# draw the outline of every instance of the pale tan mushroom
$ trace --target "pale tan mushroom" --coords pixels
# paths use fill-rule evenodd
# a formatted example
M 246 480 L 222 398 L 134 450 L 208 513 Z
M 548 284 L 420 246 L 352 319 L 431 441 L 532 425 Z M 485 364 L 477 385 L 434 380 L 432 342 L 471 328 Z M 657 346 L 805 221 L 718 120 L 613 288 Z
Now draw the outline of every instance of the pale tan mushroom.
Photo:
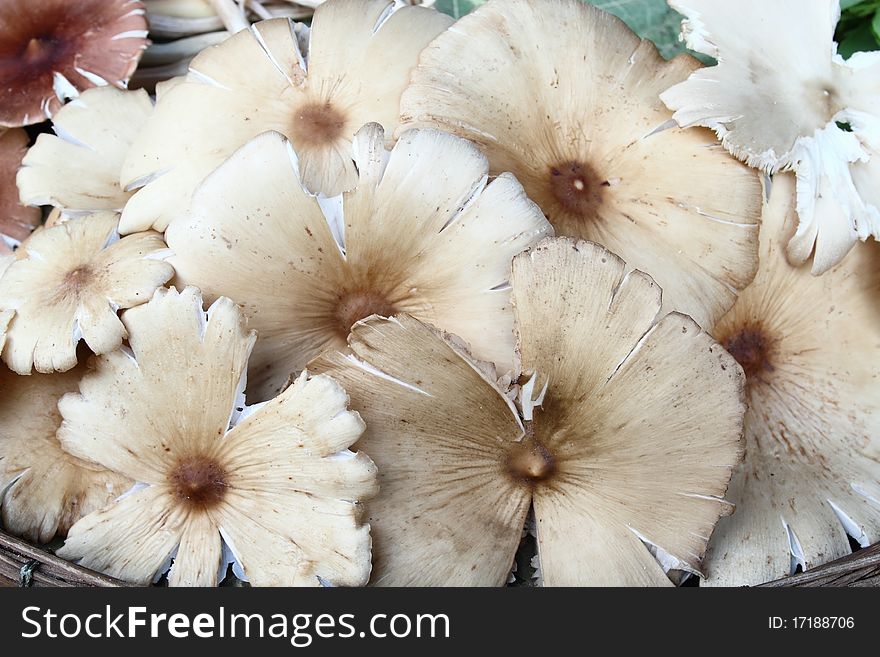
M 123 233 L 154 227 L 163 231 L 170 220 L 185 209 L 196 186 L 234 151 L 259 134 L 274 129 L 291 139 L 299 157 L 302 179 L 311 192 L 332 196 L 354 188 L 358 175 L 350 154 L 353 135 L 366 122 L 380 122 L 390 135 L 397 124 L 399 98 L 420 50 L 452 21 L 449 17 L 421 7 L 396 7 L 390 0 L 331 0 L 318 8 L 310 29 L 283 19 L 264 21 L 203 52 L 192 63 L 187 79 L 159 100 L 156 111 L 128 157 L 121 176 L 126 188 L 142 187 L 126 206 L 121 224 Z
M 27 151 L 29 139 L 27 133 L 21 129 L 0 129 L 0 256 L 11 253 L 12 247 L 27 237 L 40 222 L 41 214 L 39 210 L 21 205 L 16 184 L 16 174 Z
M 30 206 L 51 205 L 78 213 L 102 210 L 122 210 L 130 195 L 119 184 L 120 172 L 124 158 L 154 107 L 146 91 L 123 91 L 109 86 L 86 90 L 78 99 L 62 108 L 53 118 L 54 135 L 42 133 L 24 159 L 17 180 L 22 202 Z
M 46 543 L 56 536 L 66 534 L 71 525 L 83 516 L 104 506 L 130 488 L 133 482 L 124 477 L 70 455 L 62 449 L 55 434 L 62 421 L 56 405 L 64 394 L 75 390 L 86 369 L 84 365 L 65 373 L 49 375 L 18 376 L 0 364 L 0 514 L 2 525 L 7 531 L 32 541 Z M 0 325 L 4 316 L 10 312 L 0 313 Z
M 344 386 L 368 427 L 359 445 L 374 457 L 380 473 L 380 494 L 366 506 L 374 537 L 374 583 L 382 585 L 504 585 L 530 504 L 534 506 L 542 580 L 547 585 L 670 585 L 667 567 L 698 572 L 707 541 L 719 516 L 730 507 L 722 500 L 732 471 L 739 461 L 743 413 L 742 372 L 730 356 L 689 318 L 672 312 L 656 322 L 661 306 L 660 290 L 647 275 L 628 269 L 622 260 L 597 244 L 552 238 L 514 259 L 511 281 L 521 363 L 520 416 L 488 371 L 454 344 L 411 317 L 374 318 L 355 324 L 349 342 L 351 353 L 327 353 L 309 365 L 309 370 L 327 373 Z
M 30 374 L 33 369 L 45 373 L 70 370 L 77 362 L 77 346 L 82 338 L 94 353 L 101 354 L 118 348 L 125 337 L 125 330 L 117 316 L 117 311 L 148 301 L 154 290 L 170 280 L 174 269 L 162 259 L 168 254 L 161 236 L 151 231 L 119 239 L 117 234 L 118 214 L 105 212 L 71 219 L 36 232 L 22 244 L 15 259 L 0 279 L 0 310 L 16 310 L 7 332 L 7 341 L 2 353 L 3 361 L 18 374 Z
M 596 241 L 616 252 L 632 266 L 650 274 L 664 290 L 665 309 L 686 312 L 702 326 L 710 326 L 733 305 L 737 292 L 750 282 L 755 273 L 760 196 L 759 176 L 726 155 L 709 134 L 675 128 L 672 115 L 657 97 L 665 88 L 686 78 L 700 64 L 686 55 L 665 63 L 650 42 L 640 40 L 619 19 L 578 0 L 493 0 L 460 20 L 425 49 L 401 101 L 401 128 L 433 126 L 473 140 L 487 152 L 492 173 L 511 170 L 560 234 Z
M 760 266 L 756 279 L 712 333 L 744 367 L 749 408 L 745 418 L 746 459 L 731 481 L 730 499 L 738 506 L 734 516 L 722 520 L 710 544 L 706 562 L 707 584 L 725 586 L 754 584 L 786 576 L 799 565 L 805 570 L 850 553 L 847 534 L 863 546 L 880 541 L 880 244 L 865 244 L 820 278 L 812 277 L 808 267 L 792 268 L 782 254 L 797 225 L 795 182 L 793 174 L 776 174 L 762 220 Z
M 95 368 L 80 382 L 80 393 L 64 396 L 59 406 L 64 419 L 58 438 L 70 452 L 126 474 L 143 485 L 104 509 L 88 515 L 73 526 L 59 555 L 113 576 L 146 585 L 165 570 L 171 556 L 170 585 L 215 585 L 227 568 L 223 545 L 230 550 L 243 576 L 255 585 L 361 585 L 370 576 L 370 527 L 362 523 L 357 502 L 376 493 L 376 468 L 367 456 L 347 450 L 363 432 L 363 421 L 347 408 L 348 398 L 342 387 L 327 377 L 302 375 L 283 394 L 259 408 L 242 408 L 245 371 L 255 335 L 232 300 L 221 298 L 205 312 L 198 290 L 158 289 L 151 302 L 122 313 L 132 351 L 118 350 L 97 358 Z
M 715 57 L 718 65 L 699 70 L 660 95 L 680 125 L 712 127 L 731 154 L 768 173 L 791 169 L 797 173 L 799 223 L 788 244 L 786 254 L 793 264 L 801 264 L 813 257 L 812 272 L 820 275 L 842 260 L 857 241 L 880 235 L 880 204 L 874 191 L 880 187 L 879 177 L 866 189 L 854 186 L 855 172 L 850 169 L 877 158 L 873 154 L 880 150 L 880 52 L 860 52 L 845 60 L 838 54 L 833 34 L 840 15 L 840 0 L 780 0 L 768 3 L 758 0 L 671 0 L 669 4 L 687 17 L 682 29 L 689 47 Z
M 358 188 L 335 202 L 320 202 L 303 189 L 295 155 L 281 134 L 267 133 L 248 143 L 209 177 L 195 193 L 189 214 L 173 221 L 165 233 L 180 282 L 199 286 L 210 300 L 224 294 L 239 301 L 259 335 L 249 375 L 250 388 L 258 400 L 275 395 L 289 376 L 326 348 L 342 348 L 353 323 L 372 314 L 389 315 L 404 311 L 462 336 L 479 357 L 497 363 L 503 373 L 512 367 L 514 345 L 508 279 L 511 258 L 552 231 L 550 226 L 513 177 L 504 173 L 487 185 L 488 166 L 485 157 L 468 141 L 432 130 L 406 132 L 389 154 L 380 125 L 368 124 L 356 135 L 354 157 L 360 174 Z
M 137 0 L 4 0 L 0 5 L 0 94 L 3 100 L 0 110 L 0 125 L 13 127 L 38 123 L 52 116 L 67 99 L 75 98 L 81 91 L 91 87 L 109 85 L 125 87 L 147 42 L 147 28 L 143 4 Z

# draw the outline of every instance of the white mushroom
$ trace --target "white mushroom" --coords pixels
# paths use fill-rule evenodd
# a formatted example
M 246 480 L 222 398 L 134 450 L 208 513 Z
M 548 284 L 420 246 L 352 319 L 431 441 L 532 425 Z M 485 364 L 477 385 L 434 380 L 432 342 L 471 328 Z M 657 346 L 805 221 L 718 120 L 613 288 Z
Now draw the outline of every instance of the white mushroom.
M 162 259 L 168 254 L 161 236 L 152 231 L 117 239 L 118 214 L 105 212 L 71 219 L 36 232 L 25 241 L 17 252 L 15 259 L 0 279 L 0 310 L 15 310 L 16 314 L 9 325 L 6 344 L 2 353 L 3 361 L 18 374 L 31 374 L 32 368 L 41 373 L 70 370 L 77 362 L 77 346 L 82 338 L 94 353 L 101 354 L 117 349 L 126 335 L 116 311 L 148 301 L 154 290 L 170 280 L 174 269 Z
M 173 559 L 168 582 L 173 586 L 214 586 L 225 572 L 224 543 L 238 564 L 237 571 L 254 585 L 361 585 L 370 573 L 370 527 L 361 523 L 357 502 L 376 492 L 376 469 L 368 457 L 348 451 L 365 427 L 356 413 L 347 410 L 348 397 L 340 386 L 327 377 L 302 375 L 283 394 L 257 409 L 241 407 L 247 360 L 256 337 L 232 300 L 220 298 L 205 314 L 199 292 L 192 287 L 180 292 L 158 289 L 151 302 L 122 313 L 132 351 L 118 350 L 96 359 L 96 368 L 82 379 L 79 393 L 66 396 L 59 405 L 64 421 L 58 435 L 66 450 L 122 473 L 143 484 L 108 507 L 87 516 L 74 525 L 58 555 L 113 576 L 139 584 L 149 584 Z
M 487 185 L 488 166 L 485 157 L 467 141 L 432 130 L 406 132 L 390 153 L 385 150 L 383 131 L 377 124 L 368 124 L 356 135 L 354 156 L 359 176 L 358 188 L 334 203 L 318 201 L 303 188 L 297 159 L 282 135 L 270 132 L 251 141 L 219 168 L 196 190 L 189 214 L 171 222 L 166 235 L 179 281 L 198 286 L 211 299 L 223 295 L 239 300 L 259 336 L 248 378 L 257 400 L 275 395 L 291 375 L 328 347 L 342 348 L 353 323 L 367 316 L 406 312 L 461 335 L 481 358 L 497 363 L 503 373 L 512 367 L 514 345 L 508 279 L 511 258 L 552 231 L 550 226 L 513 177 L 504 173 Z
M 749 408 L 745 421 L 746 450 L 744 462 L 731 481 L 730 499 L 738 506 L 735 515 L 722 520 L 710 545 L 705 564 L 708 585 L 734 586 L 755 584 L 788 575 L 799 564 L 804 570 L 850 553 L 847 534 L 864 546 L 880 540 L 880 332 L 880 245 L 872 243 L 861 247 L 819 279 L 810 275 L 809 268 L 793 268 L 782 255 L 797 224 L 795 181 L 793 174 L 776 174 L 762 221 L 759 274 L 712 333 L 744 367 Z
M 42 133 L 24 158 L 17 180 L 22 202 L 30 206 L 50 205 L 79 213 L 103 210 L 122 210 L 130 195 L 119 185 L 121 166 L 131 146 L 154 107 L 146 91 L 123 91 L 108 86 L 85 91 L 78 99 L 62 108 L 53 118 L 54 135 Z
M 397 124 L 399 98 L 421 49 L 450 23 L 449 17 L 421 7 L 396 8 L 392 0 L 331 0 L 317 9 L 310 29 L 283 19 L 264 21 L 201 53 L 192 63 L 187 78 L 159 100 L 156 111 L 126 161 L 121 177 L 125 188 L 142 187 L 125 208 L 121 224 L 123 234 L 151 227 L 163 231 L 173 217 L 184 211 L 196 186 L 233 152 L 257 135 L 274 129 L 291 139 L 299 156 L 302 179 L 311 192 L 332 196 L 354 188 L 358 175 L 351 157 L 352 135 L 367 122 L 380 122 L 390 135 Z
M 732 154 L 767 173 L 790 169 L 797 173 L 799 222 L 785 253 L 793 264 L 804 264 L 814 253 L 812 272 L 820 275 L 841 261 L 857 241 L 880 234 L 880 207 L 876 194 L 880 179 L 875 175 L 872 183 L 855 182 L 863 176 L 852 169 L 864 167 L 880 149 L 880 52 L 858 53 L 846 61 L 838 55 L 833 33 L 841 12 L 839 0 L 780 0 L 769 3 L 755 0 L 733 3 L 723 0 L 672 0 L 669 4 L 688 17 L 682 27 L 689 47 L 717 58 L 719 64 L 696 71 L 687 80 L 669 88 L 661 96 L 680 125 L 712 127 Z
M 599 242 L 654 278 L 664 290 L 665 309 L 686 312 L 702 326 L 710 326 L 733 305 L 737 292 L 750 282 L 755 272 L 760 198 L 759 177 L 731 158 L 707 134 L 677 129 L 657 94 L 685 78 L 700 64 L 686 55 L 665 62 L 650 42 L 642 41 L 617 18 L 578 0 L 492 0 L 460 20 L 425 49 L 401 101 L 401 128 L 431 126 L 475 141 L 487 154 L 492 174 L 510 170 L 560 234 Z
M 380 473 L 380 494 L 366 506 L 374 537 L 373 583 L 381 585 L 504 585 L 530 505 L 534 505 L 542 580 L 545 585 L 671 585 L 664 569 L 671 567 L 698 572 L 706 543 L 719 516 L 730 508 L 722 499 L 739 455 L 743 413 L 742 372 L 730 356 L 689 318 L 673 313 L 654 321 L 661 307 L 660 290 L 646 274 L 628 270 L 622 260 L 598 245 L 566 239 L 547 240 L 515 259 L 511 278 L 522 372 L 519 414 L 486 370 L 452 342 L 407 315 L 356 323 L 349 340 L 351 353 L 327 353 L 309 365 L 309 370 L 328 373 L 345 387 L 368 426 L 359 445 L 374 457 Z

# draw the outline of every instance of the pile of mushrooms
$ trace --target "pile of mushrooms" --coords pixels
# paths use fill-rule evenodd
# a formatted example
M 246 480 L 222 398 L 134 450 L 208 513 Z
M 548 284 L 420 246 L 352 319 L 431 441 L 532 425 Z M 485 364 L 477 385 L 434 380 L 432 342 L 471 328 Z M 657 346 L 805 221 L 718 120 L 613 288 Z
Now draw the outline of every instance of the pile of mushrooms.
M 836 0 L 730 8 L 724 0 L 675 0 L 688 46 L 718 60 L 710 67 L 685 54 L 666 62 L 620 20 L 578 0 L 490 0 L 456 22 L 422 2 L 386 0 L 44 0 L 9 0 L 0 14 L 0 175 L 0 527 L 89 569 L 138 585 L 209 586 L 238 581 L 257 586 L 502 586 L 517 562 L 532 560 L 535 584 L 550 586 L 671 586 L 687 580 L 723 586 L 759 583 L 818 565 L 880 540 L 880 248 L 864 241 L 880 232 L 880 54 L 862 52 L 845 61 L 835 53 Z M 791 48 L 761 34 L 783 22 L 791 27 Z

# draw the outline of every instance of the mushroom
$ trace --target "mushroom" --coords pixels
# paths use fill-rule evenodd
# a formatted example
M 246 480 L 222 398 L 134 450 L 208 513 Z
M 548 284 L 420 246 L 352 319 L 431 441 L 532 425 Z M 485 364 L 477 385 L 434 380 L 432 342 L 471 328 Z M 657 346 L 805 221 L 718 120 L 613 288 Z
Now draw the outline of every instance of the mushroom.
M 41 214 L 38 209 L 22 206 L 19 202 L 15 181 L 17 172 L 26 153 L 29 140 L 26 132 L 21 129 L 0 129 L 0 258 L 12 252 L 12 247 L 27 237 L 40 222 Z
M 65 394 L 74 390 L 86 367 L 81 366 L 63 374 L 18 376 L 0 364 L 0 512 L 3 527 L 8 531 L 32 541 L 46 543 L 58 535 L 64 535 L 72 524 L 85 515 L 104 506 L 130 488 L 132 482 L 95 464 L 88 463 L 65 452 L 55 436 L 62 419 L 57 410 L 58 400 Z
M 682 28 L 689 47 L 717 58 L 718 65 L 699 70 L 661 95 L 679 125 L 712 127 L 731 154 L 768 173 L 791 169 L 797 173 L 799 226 L 787 245 L 786 255 L 793 264 L 805 263 L 815 251 L 811 272 L 821 274 L 840 262 L 858 240 L 880 235 L 880 206 L 876 194 L 879 178 L 869 185 L 853 184 L 858 175 L 851 169 L 873 160 L 880 144 L 880 52 L 857 53 L 845 61 L 838 54 L 833 31 L 841 13 L 839 0 L 760 2 L 756 0 L 734 3 L 723 0 L 673 0 L 669 3 L 688 18 Z
M 274 130 L 286 135 L 297 149 L 303 181 L 310 190 L 331 197 L 353 188 L 359 179 L 350 155 L 353 134 L 368 121 L 381 122 L 389 132 L 397 125 L 398 101 L 420 50 L 452 21 L 449 17 L 421 7 L 397 7 L 389 0 L 330 0 L 316 10 L 311 30 L 282 18 L 261 22 L 200 54 L 192 63 L 187 79 L 163 97 L 126 161 L 121 178 L 127 189 L 145 185 L 126 206 L 121 223 L 123 234 L 153 227 L 161 231 L 186 206 L 195 187 L 239 147 L 263 132 Z
M 456 333 L 470 343 L 478 357 L 495 362 L 505 371 L 512 367 L 514 342 L 507 280 L 511 258 L 552 231 L 550 226 L 513 177 L 504 173 L 487 185 L 488 161 L 470 142 L 433 130 L 405 132 L 390 153 L 385 150 L 383 130 L 378 124 L 368 124 L 355 136 L 354 147 L 359 180 L 356 190 L 334 201 L 316 199 L 303 188 L 295 154 L 282 135 L 268 132 L 252 140 L 207 178 L 194 195 L 189 213 L 174 220 L 165 233 L 179 281 L 199 287 L 210 300 L 224 294 L 240 301 L 259 337 L 249 373 L 250 390 L 259 400 L 275 395 L 291 374 L 327 348 L 343 348 L 351 326 L 363 317 L 407 312 Z
M 174 269 L 162 259 L 168 254 L 161 236 L 155 233 L 143 233 L 118 239 L 117 232 L 118 215 L 109 211 L 76 218 L 39 230 L 22 243 L 15 259 L 0 279 L 0 310 L 16 310 L 8 329 L 6 344 L 2 353 L 3 361 L 17 374 L 30 374 L 33 368 L 42 373 L 70 370 L 77 364 L 77 346 L 81 338 L 95 354 L 101 354 L 119 348 L 126 332 L 115 311 L 146 302 L 155 289 L 170 280 Z
M 512 171 L 560 234 L 600 242 L 635 267 L 652 275 L 664 291 L 665 308 L 686 312 L 702 326 L 710 326 L 734 303 L 737 292 L 750 282 L 755 272 L 760 198 L 759 177 L 725 154 L 706 134 L 672 128 L 671 114 L 656 97 L 660 92 L 689 75 L 699 63 L 686 55 L 665 63 L 650 42 L 642 41 L 617 18 L 580 1 L 494 0 L 468 14 L 426 48 L 401 101 L 401 127 L 434 126 L 477 142 L 489 156 L 491 172 Z
M 320 5 L 324 0 L 274 0 L 144 0 L 152 34 L 161 38 L 176 38 L 208 33 L 224 28 L 239 31 L 249 24 L 249 19 L 255 16 L 259 19 L 285 16 L 299 20 L 310 18 L 316 6 Z
M 75 101 L 62 108 L 52 120 L 56 135 L 41 134 L 24 159 L 17 180 L 22 202 L 30 206 L 51 205 L 78 213 L 122 209 L 130 195 L 120 186 L 119 179 L 122 163 L 132 143 L 152 111 L 153 105 L 146 91 L 124 91 L 111 87 L 88 89 Z
M 367 456 L 347 450 L 365 428 L 357 413 L 348 411 L 345 391 L 328 377 L 302 374 L 283 394 L 259 408 L 243 408 L 244 371 L 256 334 L 246 330 L 244 317 L 233 302 L 222 297 L 204 313 L 200 293 L 192 287 L 182 291 L 158 289 L 151 302 L 122 313 L 131 351 L 118 350 L 97 358 L 94 369 L 81 380 L 79 394 L 66 395 L 58 405 L 64 420 L 58 435 L 66 450 L 137 480 L 139 485 L 113 504 L 88 515 L 74 525 L 58 555 L 120 579 L 147 585 L 166 569 L 169 558 L 175 559 L 169 574 L 169 585 L 212 586 L 227 570 L 223 545 L 237 563 L 235 571 L 255 585 L 362 585 L 370 576 L 370 526 L 361 523 L 358 501 L 376 493 L 376 468 Z
M 89 87 L 109 85 L 125 87 L 147 42 L 147 26 L 142 2 L 133 0 L 5 0 L 0 5 L 0 91 L 3 101 L 0 111 L 0 126 L 13 127 L 38 123 L 52 116 L 66 99 L 73 98 Z
M 521 366 L 520 417 L 491 374 L 454 343 L 407 315 L 356 323 L 349 339 L 350 353 L 325 353 L 308 366 L 309 371 L 327 373 L 345 387 L 368 426 L 359 445 L 370 453 L 380 471 L 380 494 L 366 506 L 374 538 L 373 583 L 383 585 L 504 585 L 530 504 L 534 507 L 541 575 L 545 585 L 671 585 L 665 567 L 696 571 L 715 522 L 729 508 L 722 498 L 739 457 L 743 415 L 742 372 L 730 356 L 689 318 L 674 312 L 655 322 L 661 307 L 661 291 L 645 273 L 628 271 L 623 261 L 599 245 L 561 238 L 547 240 L 514 259 L 511 280 Z
M 733 586 L 760 583 L 790 574 L 797 565 L 807 569 L 850 553 L 848 534 L 863 547 L 880 539 L 880 387 L 877 382 L 880 352 L 880 244 L 866 244 L 820 278 L 812 277 L 807 267 L 794 268 L 781 256 L 797 224 L 795 182 L 793 174 L 776 174 L 762 221 L 760 267 L 755 280 L 712 333 L 743 366 L 749 407 L 745 420 L 745 461 L 733 476 L 729 496 L 738 509 L 732 517 L 722 520 L 710 544 L 705 565 L 708 585 Z

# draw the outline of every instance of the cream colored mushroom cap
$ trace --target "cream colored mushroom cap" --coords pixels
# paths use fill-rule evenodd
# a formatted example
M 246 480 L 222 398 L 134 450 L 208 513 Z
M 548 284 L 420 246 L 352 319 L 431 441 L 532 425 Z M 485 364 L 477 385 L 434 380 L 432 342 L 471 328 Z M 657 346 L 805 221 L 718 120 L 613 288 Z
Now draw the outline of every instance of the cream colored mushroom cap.
M 124 477 L 75 457 L 64 451 L 56 437 L 56 432 L 62 421 L 56 405 L 63 395 L 76 389 L 79 380 L 87 368 L 81 366 L 62 374 L 18 376 L 0 364 L 0 515 L 3 527 L 9 532 L 35 542 L 46 543 L 58 535 L 64 535 L 73 524 L 83 516 L 104 506 L 126 491 L 134 483 Z
M 39 209 L 25 207 L 19 203 L 18 192 L 15 181 L 17 172 L 27 151 L 28 135 L 23 129 L 0 129 L 0 257 L 12 252 L 11 245 L 25 239 L 40 222 L 41 216 Z
M 799 225 L 785 252 L 792 264 L 801 264 L 813 257 L 812 272 L 820 275 L 842 260 L 856 242 L 880 234 L 880 205 L 854 186 L 855 173 L 850 169 L 868 161 L 880 146 L 880 52 L 858 53 L 846 60 L 838 55 L 833 33 L 841 12 L 839 0 L 761 2 L 754 0 L 733 3 L 722 0 L 673 0 L 669 4 L 687 17 L 682 28 L 689 47 L 717 58 L 719 64 L 698 70 L 687 79 L 660 94 L 681 126 L 705 126 L 714 129 L 727 149 L 738 158 L 769 173 L 790 169 L 797 171 Z
M 17 180 L 22 202 L 30 206 L 49 205 L 80 213 L 107 210 L 121 211 L 130 196 L 120 185 L 119 180 L 122 164 L 135 138 L 154 108 L 146 91 L 124 91 L 109 86 L 87 90 L 52 117 L 55 135 L 41 134 L 24 159 Z
M 708 550 L 705 569 L 708 585 L 734 586 L 755 584 L 789 575 L 794 561 L 807 569 L 850 553 L 847 533 L 863 546 L 880 541 L 880 300 L 880 244 L 866 244 L 820 278 L 811 276 L 809 269 L 789 266 L 782 254 L 796 224 L 794 175 L 776 174 L 762 220 L 760 266 L 756 279 L 712 333 L 741 363 L 746 373 L 748 409 L 745 422 L 745 460 L 731 482 L 730 498 L 737 506 L 736 514 L 721 521 Z
M 711 326 L 733 303 L 737 294 L 755 274 L 760 194 L 758 176 L 725 154 L 709 134 L 677 129 L 658 95 L 666 88 L 685 79 L 699 64 L 684 55 L 665 63 L 651 43 L 639 40 L 620 20 L 578 0 L 493 0 L 466 16 L 424 50 L 401 101 L 401 128 L 433 126 L 475 141 L 489 156 L 491 172 L 510 171 L 520 180 L 528 194 L 541 207 L 559 234 L 596 241 L 622 256 L 629 265 L 649 273 L 664 290 L 665 309 L 686 312 L 702 326 Z
M 733 359 L 689 317 L 675 313 L 661 316 L 661 289 L 645 274 L 629 269 L 625 262 L 599 245 L 562 238 L 546 241 L 515 259 L 511 279 L 522 376 L 534 377 L 533 392 L 541 391 L 539 408 L 530 409 L 536 396 L 526 394 L 521 404 L 526 418 L 533 412 L 522 456 L 523 471 L 535 478 L 534 504 L 541 572 L 545 585 L 669 585 L 665 570 L 671 567 L 698 573 L 707 542 L 719 517 L 731 511 L 723 499 L 732 471 L 740 460 L 743 412 L 743 374 Z
M 255 409 L 243 405 L 246 364 L 255 339 L 237 305 L 221 297 L 205 313 L 199 292 L 192 287 L 181 291 L 158 289 L 150 302 L 122 314 L 131 350 L 118 350 L 97 358 L 95 369 L 82 379 L 79 394 L 67 395 L 59 405 L 64 421 L 58 435 L 67 450 L 130 476 L 142 485 L 104 509 L 87 516 L 73 526 L 59 555 L 121 579 L 147 585 L 174 559 L 169 575 L 169 585 L 214 586 L 227 570 L 224 544 L 237 563 L 241 574 L 256 586 L 361 585 L 370 573 L 370 527 L 361 523 L 358 502 L 376 492 L 376 469 L 368 457 L 348 450 L 365 428 L 358 414 L 347 410 L 348 397 L 339 385 L 327 377 L 304 374 L 278 397 Z
M 708 538 L 719 516 L 730 509 L 723 499 L 732 470 L 739 461 L 743 412 L 741 370 L 725 351 L 687 317 L 673 313 L 654 323 L 661 306 L 660 290 L 644 273 L 628 272 L 623 261 L 596 244 L 551 238 L 514 259 L 512 281 L 523 378 L 520 399 L 523 421 L 483 366 L 451 342 L 407 315 L 356 323 L 349 340 L 350 353 L 327 353 L 308 365 L 339 380 L 368 424 L 360 445 L 372 455 L 380 470 L 380 494 L 366 506 L 374 537 L 374 583 L 384 585 L 502 585 L 506 580 L 530 503 L 534 504 L 542 577 L 545 585 L 671 585 L 663 566 L 698 571 Z
M 131 232 L 152 226 L 163 231 L 170 220 L 186 206 L 195 187 L 239 147 L 265 131 L 278 131 L 292 140 L 299 156 L 303 181 L 312 192 L 332 196 L 354 188 L 358 176 L 351 158 L 351 138 L 362 125 L 372 121 L 382 123 L 390 135 L 397 124 L 399 98 L 419 53 L 430 40 L 449 25 L 452 19 L 433 10 L 417 7 L 394 8 L 391 0 L 330 0 L 316 10 L 311 30 L 285 19 L 266 20 L 201 53 L 192 63 L 186 81 L 164 95 L 121 171 L 125 188 L 141 188 L 123 212 L 122 232 Z
M 147 301 L 155 289 L 171 279 L 174 269 L 162 259 L 167 254 L 161 236 L 151 231 L 117 239 L 118 214 L 105 212 L 70 219 L 36 232 L 21 245 L 15 259 L 0 279 L 0 310 L 16 310 L 7 332 L 7 342 L 2 354 L 4 362 L 16 373 L 67 371 L 77 364 L 77 346 L 81 338 L 94 353 L 101 354 L 118 348 L 127 334 L 116 313 L 119 308 L 128 308 Z
M 179 281 L 199 287 L 210 300 L 224 294 L 239 301 L 259 336 L 249 374 L 250 389 L 258 401 L 273 396 L 292 374 L 327 348 L 343 348 L 353 322 L 374 314 L 387 316 L 403 311 L 459 335 L 468 342 L 477 357 L 497 363 L 502 372 L 513 368 L 513 322 L 508 281 L 510 259 L 553 230 L 513 177 L 506 173 L 487 184 L 488 164 L 473 143 L 433 130 L 405 132 L 389 154 L 380 125 L 368 124 L 354 137 L 354 158 L 360 175 L 357 189 L 334 203 L 319 201 L 303 188 L 296 156 L 281 134 L 267 133 L 248 143 L 219 168 L 196 190 L 189 214 L 170 223 L 166 235 Z

